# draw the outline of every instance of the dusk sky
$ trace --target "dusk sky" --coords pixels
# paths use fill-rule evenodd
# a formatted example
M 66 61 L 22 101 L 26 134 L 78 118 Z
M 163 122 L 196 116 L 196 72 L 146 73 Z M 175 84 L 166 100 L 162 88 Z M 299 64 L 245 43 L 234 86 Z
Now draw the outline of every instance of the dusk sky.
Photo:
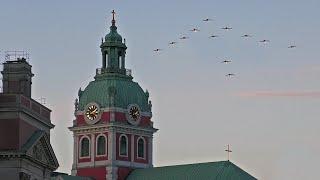
M 100 41 L 109 31 L 111 23 L 111 11 L 115 9 L 118 31 L 126 41 L 128 47 L 126 60 L 127 68 L 132 69 L 135 81 L 149 91 L 153 106 L 153 116 L 154 126 L 159 129 L 154 138 L 154 165 L 159 166 L 227 160 L 225 149 L 227 144 L 232 145 L 231 161 L 258 179 L 269 180 L 307 180 L 319 177 L 320 147 L 320 81 L 320 53 L 319 49 L 320 35 L 320 0 L 246 0 L 242 1 L 230 0 L 173 1 L 167 0 L 144 0 L 140 1 L 118 0 L 97 0 L 93 1 L 77 0 L 57 0 L 53 1 L 35 0 L 0 0 L 0 47 L 1 61 L 4 62 L 4 50 L 25 50 L 29 52 L 34 75 L 32 95 L 34 99 L 45 98 L 46 104 L 52 111 L 52 121 L 55 127 L 51 132 L 51 141 L 60 165 L 59 171 L 70 173 L 72 164 L 73 144 L 73 137 L 68 127 L 72 126 L 75 99 L 79 88 L 84 89 L 94 77 L 96 68 L 101 67 Z M 169 41 L 178 41 L 175 46 L 168 46 Z M 226 59 L 231 59 L 232 63 L 226 64 L 220 62 Z M 179 40 L 180 36 L 189 36 L 187 40 Z M 190 32 L 194 28 L 200 28 L 199 32 Z M 267 43 L 259 43 L 264 39 L 271 40 Z M 245 33 L 253 37 L 242 38 Z M 236 74 L 232 77 L 225 77 L 230 73 Z M 228 31 L 220 28 L 233 27 Z M 164 51 L 154 52 L 157 47 Z M 215 38 L 209 38 L 210 35 L 219 35 Z M 297 48 L 287 48 L 293 44 Z M 212 21 L 204 22 L 209 17 Z

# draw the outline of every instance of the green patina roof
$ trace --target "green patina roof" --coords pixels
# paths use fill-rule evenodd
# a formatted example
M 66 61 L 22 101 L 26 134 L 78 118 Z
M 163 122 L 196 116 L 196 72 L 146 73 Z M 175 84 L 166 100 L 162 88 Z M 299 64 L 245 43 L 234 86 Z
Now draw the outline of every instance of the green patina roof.
M 34 146 L 32 145 L 37 142 L 39 138 L 41 138 L 45 133 L 45 132 L 41 130 L 36 130 L 38 131 L 35 131 L 32 135 L 22 147 L 21 149 L 22 151 L 26 151 L 32 147 L 30 146 Z
M 257 180 L 252 176 L 244 171 L 230 161 L 222 161 L 220 162 L 214 162 L 194 164 L 172 166 L 151 168 L 143 169 L 137 169 L 132 172 L 127 178 L 127 180 L 186 180 Z
M 113 19 L 112 24 L 112 26 L 110 26 L 110 31 L 105 37 L 105 41 L 108 42 L 120 42 L 120 43 L 122 42 L 122 38 L 120 34 L 117 33 L 117 27 L 115 26 L 115 22 Z
M 51 178 L 51 180 L 62 180 L 60 179 L 65 180 L 94 180 L 94 178 L 86 177 L 74 176 L 62 173 L 53 172 L 55 173 Z
M 147 92 L 145 93 L 138 83 L 132 81 L 131 78 L 123 78 L 115 76 L 106 76 L 102 78 L 96 78 L 96 80 L 89 83 L 85 90 L 80 93 L 79 102 L 79 110 L 83 110 L 88 103 L 94 102 L 99 104 L 99 106 L 103 108 L 111 106 L 111 94 L 115 94 L 114 103 L 114 107 L 127 108 L 129 104 L 135 104 L 139 105 L 140 109 L 143 111 L 148 112 L 150 111 L 148 103 L 148 96 L 149 96 Z

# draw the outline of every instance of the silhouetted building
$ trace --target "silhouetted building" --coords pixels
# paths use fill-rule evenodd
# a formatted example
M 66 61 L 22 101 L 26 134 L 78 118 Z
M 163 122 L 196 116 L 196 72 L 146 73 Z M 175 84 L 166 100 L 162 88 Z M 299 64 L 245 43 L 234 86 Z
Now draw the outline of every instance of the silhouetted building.
M 3 65 L 3 71 L 1 72 L 3 76 L 3 93 L 0 93 L 0 179 L 9 180 L 16 180 L 20 179 L 25 180 L 31 180 L 50 179 L 51 173 L 58 168 L 59 165 L 50 143 L 50 130 L 55 126 L 51 123 L 50 116 L 51 110 L 31 98 L 31 87 L 33 75 L 31 69 L 31 65 L 27 62 L 25 58 L 19 58 L 12 61 L 6 61 Z

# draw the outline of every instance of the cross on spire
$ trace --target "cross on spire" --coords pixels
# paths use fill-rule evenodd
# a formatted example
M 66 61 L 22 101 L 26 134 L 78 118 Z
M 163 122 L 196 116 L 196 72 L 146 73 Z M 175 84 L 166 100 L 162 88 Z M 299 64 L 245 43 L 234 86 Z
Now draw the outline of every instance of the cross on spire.
M 232 152 L 230 148 L 230 145 L 228 143 L 227 148 L 225 151 L 227 152 L 228 156 L 228 161 L 230 161 L 230 153 Z
M 112 10 L 112 13 L 111 11 L 113 18 L 112 20 L 115 21 L 115 14 L 116 14 L 114 10 Z

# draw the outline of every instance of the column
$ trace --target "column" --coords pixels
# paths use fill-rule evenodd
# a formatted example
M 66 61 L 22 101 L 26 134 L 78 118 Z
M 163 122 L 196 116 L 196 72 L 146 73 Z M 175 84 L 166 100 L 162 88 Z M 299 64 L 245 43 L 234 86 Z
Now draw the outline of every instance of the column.
M 73 138 L 74 142 L 73 157 L 73 163 L 71 173 L 71 175 L 75 176 L 77 174 L 77 170 L 78 156 L 78 135 L 77 137 L 74 133 Z
M 122 52 L 121 61 L 121 65 L 122 65 L 121 69 L 125 69 L 125 51 Z
M 148 155 L 148 159 L 149 163 L 148 161 L 150 167 L 153 167 L 153 138 L 152 136 L 148 138 L 148 149 L 147 151 Z
M 131 162 L 133 162 L 135 158 L 136 154 L 134 152 L 136 148 L 135 146 L 135 142 L 134 139 L 135 135 L 133 133 L 131 136 L 131 147 L 130 152 L 131 150 L 130 154 L 131 152 Z
M 95 154 L 95 134 L 92 133 L 91 136 L 91 146 L 90 150 L 91 162 L 93 166 Z
M 102 51 L 102 68 L 106 68 L 106 51 Z

